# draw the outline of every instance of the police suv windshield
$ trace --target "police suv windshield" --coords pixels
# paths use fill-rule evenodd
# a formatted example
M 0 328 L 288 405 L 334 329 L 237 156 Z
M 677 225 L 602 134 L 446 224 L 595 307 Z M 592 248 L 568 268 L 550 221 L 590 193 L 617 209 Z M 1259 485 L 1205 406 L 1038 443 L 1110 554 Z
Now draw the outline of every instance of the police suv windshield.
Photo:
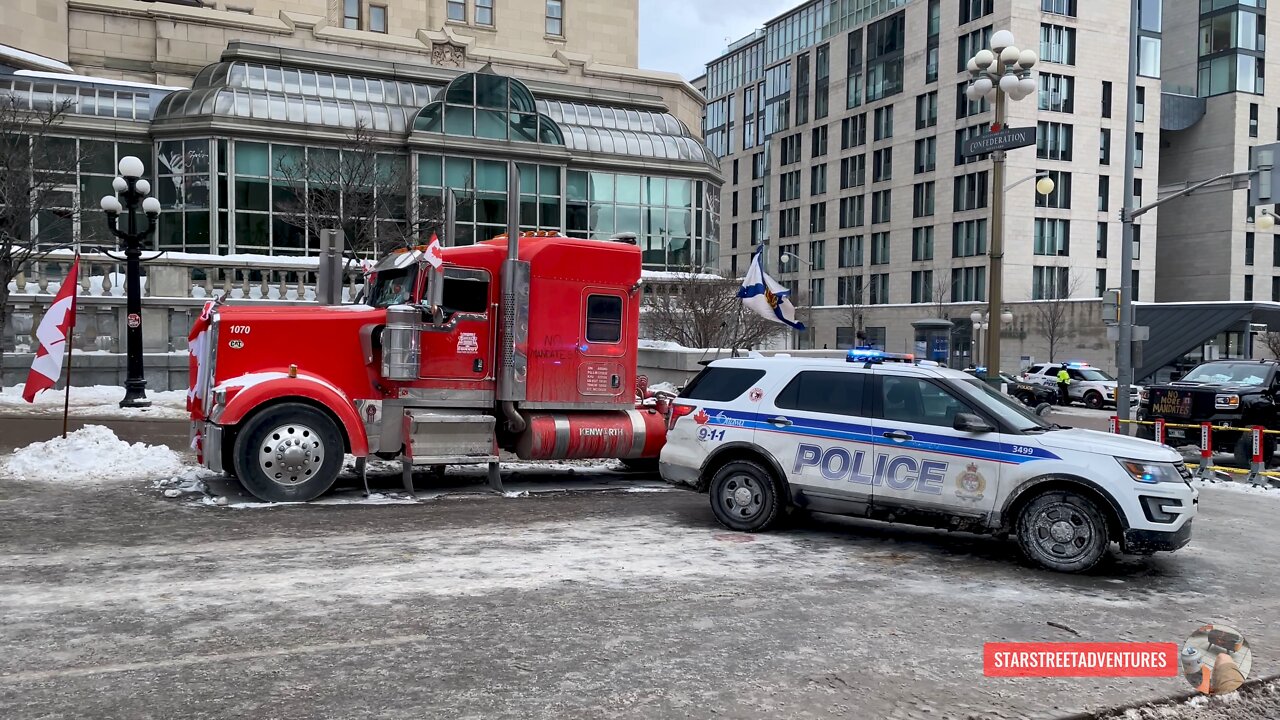
M 973 402 L 997 418 L 1000 422 L 1021 432 L 1036 432 L 1050 429 L 1055 427 L 1029 411 L 1018 401 L 999 391 L 980 379 L 974 378 L 956 381 L 955 385 Z
M 1114 381 L 1115 379 L 1108 374 L 1095 368 L 1080 368 L 1075 370 L 1080 374 L 1082 380 L 1089 381 Z
M 1256 386 L 1264 384 L 1270 366 L 1254 362 L 1250 363 L 1240 362 L 1222 362 L 1203 365 L 1196 368 L 1182 378 L 1182 381 L 1211 384 L 1226 384 Z
M 368 295 L 367 304 L 376 307 L 384 308 L 392 305 L 408 303 L 412 301 L 413 280 L 412 274 L 416 268 L 412 265 L 407 267 L 384 270 L 377 273 L 376 279 Z

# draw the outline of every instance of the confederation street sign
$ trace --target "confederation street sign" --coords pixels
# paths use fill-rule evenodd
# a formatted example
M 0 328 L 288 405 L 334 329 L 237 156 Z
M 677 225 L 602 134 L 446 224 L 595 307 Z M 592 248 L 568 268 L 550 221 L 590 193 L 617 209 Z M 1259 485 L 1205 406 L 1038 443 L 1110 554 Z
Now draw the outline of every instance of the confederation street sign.
M 1017 128 L 1007 127 L 999 131 L 986 134 L 965 141 L 961 150 L 962 156 L 969 157 L 984 154 L 999 150 L 1006 150 L 1034 145 L 1037 141 L 1037 127 Z

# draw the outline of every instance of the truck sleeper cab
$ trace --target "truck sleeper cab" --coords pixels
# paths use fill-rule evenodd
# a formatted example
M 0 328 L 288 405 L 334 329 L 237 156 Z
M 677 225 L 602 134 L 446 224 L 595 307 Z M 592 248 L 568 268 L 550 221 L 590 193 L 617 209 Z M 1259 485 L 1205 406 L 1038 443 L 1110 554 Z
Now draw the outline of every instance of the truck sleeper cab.
M 411 490 L 412 467 L 487 463 L 495 480 L 500 450 L 528 459 L 655 458 L 665 437 L 665 421 L 655 408 L 637 406 L 635 395 L 641 252 L 634 245 L 526 234 L 508 242 L 505 238 L 444 250 L 445 263 L 438 271 L 425 261 L 424 248 L 395 253 L 376 265 L 368 286 L 368 305 L 268 308 L 236 305 L 212 307 L 192 333 L 192 403 L 193 440 L 206 467 L 235 474 L 252 494 L 266 501 L 306 501 L 328 491 L 341 469 L 343 453 L 401 460 L 406 488 Z

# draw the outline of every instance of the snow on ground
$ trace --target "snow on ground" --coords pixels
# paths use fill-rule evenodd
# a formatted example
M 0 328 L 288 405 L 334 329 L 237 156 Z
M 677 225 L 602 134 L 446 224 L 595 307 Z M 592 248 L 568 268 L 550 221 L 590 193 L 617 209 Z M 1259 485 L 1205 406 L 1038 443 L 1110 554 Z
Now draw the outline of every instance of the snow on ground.
M 1208 482 L 1198 479 L 1193 481 L 1194 486 L 1200 489 L 1211 488 L 1251 495 L 1269 496 L 1275 498 L 1280 498 L 1280 489 L 1273 486 L 1255 486 L 1241 480 L 1226 480 L 1219 482 Z M 1241 478 L 1246 477 L 1241 474 Z
M 667 382 L 660 382 L 649 386 L 649 390 L 653 393 L 663 392 L 675 395 L 679 394 L 679 390 L 673 383 Z
M 125 395 L 124 387 L 96 385 L 92 386 L 75 386 L 71 387 L 70 415 L 74 417 L 144 418 L 153 419 L 186 419 L 188 415 L 185 409 L 186 390 L 162 391 L 148 391 L 147 398 L 153 403 L 147 408 L 119 408 L 119 402 Z M 64 394 L 61 389 L 47 390 L 36 395 L 34 404 L 27 403 L 22 396 L 24 383 L 0 389 L 0 415 L 58 415 L 63 411 Z
M 79 484 L 155 478 L 179 473 L 187 466 L 178 454 L 166 447 L 146 445 L 141 443 L 130 444 L 119 439 L 110 429 L 100 425 L 88 425 L 63 437 L 57 437 L 48 441 L 34 443 L 18 450 L 0 461 L 0 473 L 20 480 Z

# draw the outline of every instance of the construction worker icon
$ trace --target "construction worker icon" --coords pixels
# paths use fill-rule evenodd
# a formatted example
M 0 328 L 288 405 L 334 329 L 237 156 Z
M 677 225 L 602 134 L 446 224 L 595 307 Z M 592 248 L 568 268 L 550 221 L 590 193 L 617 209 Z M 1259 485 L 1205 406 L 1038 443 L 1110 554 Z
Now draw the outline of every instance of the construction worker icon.
M 1206 625 L 1199 628 L 1183 643 L 1180 654 L 1181 673 L 1197 691 L 1206 694 L 1224 694 L 1238 689 L 1248 676 L 1251 668 L 1252 656 L 1247 642 L 1238 630 L 1224 625 Z

